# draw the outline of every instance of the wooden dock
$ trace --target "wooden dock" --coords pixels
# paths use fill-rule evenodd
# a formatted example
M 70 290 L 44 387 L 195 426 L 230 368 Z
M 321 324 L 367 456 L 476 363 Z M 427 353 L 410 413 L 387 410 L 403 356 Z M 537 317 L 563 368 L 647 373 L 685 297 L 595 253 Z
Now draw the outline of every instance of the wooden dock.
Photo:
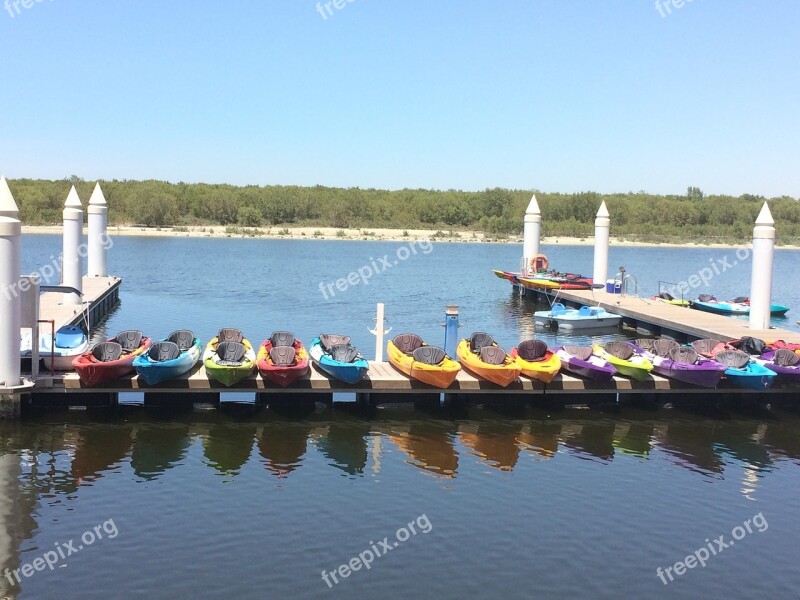
M 578 290 L 538 291 L 522 288 L 528 294 L 534 294 L 573 306 L 584 305 L 600 306 L 613 313 L 623 316 L 623 324 L 652 335 L 662 335 L 684 341 L 705 338 L 713 338 L 725 341 L 748 336 L 770 341 L 781 339 L 787 342 L 800 343 L 800 333 L 778 328 L 750 330 L 747 319 L 725 316 L 628 295 L 610 294 L 603 290 Z
M 40 297 L 40 319 L 47 320 L 54 320 L 55 330 L 65 325 L 78 325 L 82 323 L 84 318 L 88 318 L 90 330 L 107 315 L 119 303 L 119 290 L 122 280 L 118 277 L 112 276 L 108 277 L 83 277 L 82 283 L 83 291 L 83 305 L 70 305 L 62 303 L 66 295 L 55 292 L 43 292 Z M 42 331 L 46 331 L 47 324 L 40 324 Z

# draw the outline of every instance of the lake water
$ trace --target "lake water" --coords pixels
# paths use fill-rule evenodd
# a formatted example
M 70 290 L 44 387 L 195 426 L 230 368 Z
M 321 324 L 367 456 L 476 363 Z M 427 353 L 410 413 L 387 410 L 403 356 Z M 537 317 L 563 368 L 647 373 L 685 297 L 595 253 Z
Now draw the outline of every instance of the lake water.
M 273 411 L 197 411 L 166 415 L 127 405 L 114 413 L 54 413 L 0 426 L 0 506 L 5 534 L 0 544 L 5 594 L 20 598 L 396 598 L 549 598 L 796 597 L 800 577 L 793 551 L 800 532 L 800 417 L 777 410 L 742 411 L 693 395 L 704 410 L 624 407 L 613 411 L 484 406 L 424 410 L 395 404 L 372 410 L 337 404 L 298 417 Z M 369 333 L 377 302 L 384 302 L 392 334 L 410 330 L 441 344 L 444 304 L 460 304 L 462 331 L 486 330 L 507 347 L 533 334 L 532 303 L 516 296 L 490 270 L 517 266 L 520 246 L 453 244 L 411 247 L 403 243 L 229 239 L 115 238 L 110 257 L 111 272 L 124 278 L 121 304 L 96 334 L 135 327 L 156 338 L 187 326 L 206 340 L 222 326 L 236 326 L 257 343 L 275 329 L 291 329 L 304 341 L 323 331 L 347 333 L 372 358 L 375 338 Z M 612 248 L 610 264 L 636 274 L 642 295 L 657 292 L 658 279 L 679 282 L 718 260 L 736 261 L 735 252 L 714 249 Z M 777 252 L 774 300 L 793 307 L 781 325 L 793 329 L 800 299 L 797 286 L 789 286 L 800 252 Z M 695 291 L 725 297 L 747 294 L 751 274 L 746 261 L 714 276 L 709 287 Z M 24 271 L 37 270 L 59 251 L 59 238 L 36 236 L 23 239 Z M 592 247 L 544 247 L 552 265 L 591 274 Z M 337 291 L 335 281 L 382 260 L 392 265 L 368 280 Z M 685 571 L 675 564 L 691 555 L 705 563 Z

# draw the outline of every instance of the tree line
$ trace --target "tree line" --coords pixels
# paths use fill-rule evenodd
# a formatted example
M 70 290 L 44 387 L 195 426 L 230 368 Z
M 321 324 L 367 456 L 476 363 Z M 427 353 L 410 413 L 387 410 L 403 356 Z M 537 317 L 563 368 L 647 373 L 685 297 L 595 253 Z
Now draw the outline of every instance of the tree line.
M 644 192 L 608 194 L 589 192 L 570 194 L 496 188 L 477 191 L 406 189 L 393 191 L 377 189 L 286 186 L 237 186 L 221 184 L 195 184 L 149 181 L 100 181 L 108 203 L 110 224 L 167 227 L 198 225 L 234 225 L 243 227 L 302 226 L 357 228 L 439 229 L 449 231 L 482 231 L 498 238 L 521 233 L 524 213 L 533 192 L 541 208 L 543 236 L 592 236 L 595 216 L 601 201 L 605 201 L 611 214 L 612 236 L 652 241 L 703 240 L 743 241 L 749 238 L 764 199 L 769 200 L 780 243 L 800 241 L 800 201 L 791 197 L 766 198 L 748 193 L 741 196 L 706 195 L 697 187 L 688 187 L 686 195 L 655 195 Z M 72 184 L 86 205 L 94 185 L 75 176 L 62 180 L 17 179 L 9 182 L 25 225 L 61 223 L 63 205 Z

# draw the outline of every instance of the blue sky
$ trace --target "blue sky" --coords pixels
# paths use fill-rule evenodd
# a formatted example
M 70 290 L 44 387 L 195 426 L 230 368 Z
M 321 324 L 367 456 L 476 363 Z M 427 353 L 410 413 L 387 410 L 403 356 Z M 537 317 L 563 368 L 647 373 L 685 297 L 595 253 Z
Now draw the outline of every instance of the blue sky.
M 321 15 L 316 0 L 176 0 L 172 1 L 26 0 L 31 7 L 0 0 L 0 85 L 3 116 L 0 137 L 0 171 L 8 177 L 152 179 L 179 181 L 475 190 L 495 186 L 565 192 L 577 191 L 683 193 L 690 184 L 710 193 L 800 196 L 800 4 L 795 0 L 764 2 L 695 0 L 657 10 L 654 0 L 550 1 L 522 0 L 354 0 Z

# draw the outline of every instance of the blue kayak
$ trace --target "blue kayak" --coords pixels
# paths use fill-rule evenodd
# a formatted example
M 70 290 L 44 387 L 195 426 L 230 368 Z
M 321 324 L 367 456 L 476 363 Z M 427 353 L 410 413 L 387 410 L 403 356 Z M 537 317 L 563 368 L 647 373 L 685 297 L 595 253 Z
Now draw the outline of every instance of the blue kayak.
M 714 359 L 727 367 L 724 373 L 726 380 L 738 387 L 757 390 L 764 390 L 769 388 L 777 377 L 776 373 L 768 368 L 752 360 L 746 353 L 735 350 L 727 350 L 716 353 Z
M 162 341 L 152 344 L 148 352 L 139 356 L 134 360 L 133 365 L 140 378 L 144 380 L 148 385 L 154 385 L 177 377 L 186 373 L 192 369 L 199 360 L 202 350 L 201 341 L 189 330 L 178 330 Z
M 368 370 L 368 363 L 354 346 L 350 345 L 350 338 L 346 336 L 327 334 L 323 334 L 313 339 L 309 347 L 309 356 L 316 365 L 327 374 L 348 384 L 354 384 L 361 380 Z
M 707 301 L 696 300 L 692 302 L 691 307 L 702 311 L 725 315 L 749 315 L 750 311 L 750 306 L 749 302 L 737 302 Z M 771 316 L 784 316 L 790 307 L 778 304 L 771 304 Z

